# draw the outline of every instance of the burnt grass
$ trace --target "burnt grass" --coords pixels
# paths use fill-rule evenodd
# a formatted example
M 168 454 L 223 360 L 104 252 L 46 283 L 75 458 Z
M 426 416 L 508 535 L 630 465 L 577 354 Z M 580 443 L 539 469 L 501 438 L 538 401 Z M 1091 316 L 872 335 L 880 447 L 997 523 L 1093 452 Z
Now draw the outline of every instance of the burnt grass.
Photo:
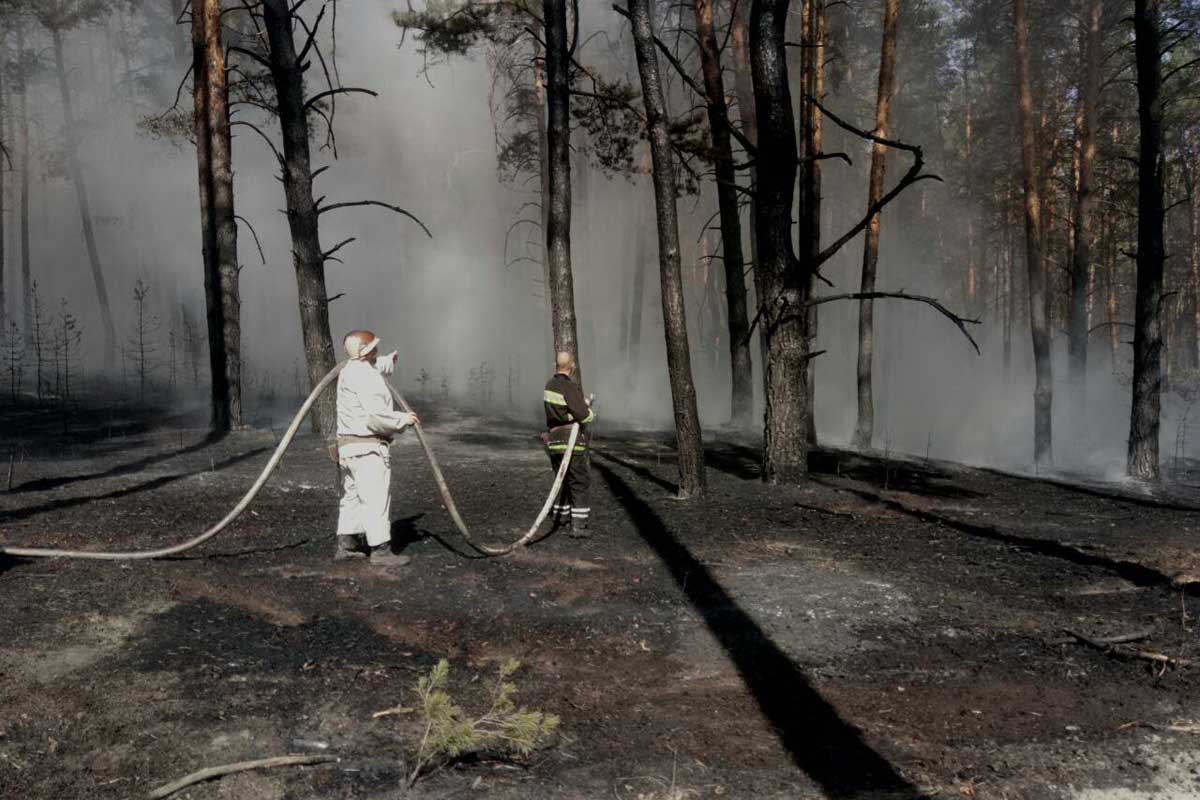
M 245 773 L 189 788 L 179 798 L 394 798 L 419 731 L 411 715 L 371 716 L 414 700 L 414 682 L 443 657 L 451 662 L 451 693 L 468 711 L 481 708 L 500 660 L 518 658 L 519 703 L 561 715 L 561 733 L 527 759 L 475 752 L 419 782 L 416 797 L 587 798 L 1189 797 L 1199 794 L 1200 663 L 1167 665 L 1134 655 L 1138 651 L 1198 660 L 1195 547 L 1200 495 L 1182 486 L 1152 495 L 1130 487 L 1021 477 L 951 465 L 824 450 L 813 455 L 811 480 L 799 487 L 767 487 L 759 480 L 755 445 L 713 435 L 708 444 L 710 494 L 703 502 L 677 502 L 670 439 L 660 434 L 600 430 L 593 459 L 595 534 L 587 541 L 552 533 L 513 557 L 482 559 L 465 546 L 442 509 L 426 464 L 411 436 L 394 448 L 394 539 L 415 564 L 390 571 L 332 559 L 336 472 L 313 437 L 300 438 L 257 501 L 223 536 L 172 560 L 124 563 L 6 559 L 0 566 L 0 798 L 138 798 L 162 783 L 207 766 L 327 747 L 337 764 Z M 51 413 L 10 409 L 1 416 L 0 542 L 100 549 L 152 548 L 193 535 L 221 516 L 248 487 L 276 442 L 269 429 L 213 439 L 188 416 L 80 414 L 67 427 Z M 530 426 L 446 412 L 427 427 L 461 509 L 484 541 L 509 541 L 532 520 L 552 477 Z M 1067 630 L 1094 638 L 1144 631 L 1145 639 L 1107 651 L 1077 643 Z

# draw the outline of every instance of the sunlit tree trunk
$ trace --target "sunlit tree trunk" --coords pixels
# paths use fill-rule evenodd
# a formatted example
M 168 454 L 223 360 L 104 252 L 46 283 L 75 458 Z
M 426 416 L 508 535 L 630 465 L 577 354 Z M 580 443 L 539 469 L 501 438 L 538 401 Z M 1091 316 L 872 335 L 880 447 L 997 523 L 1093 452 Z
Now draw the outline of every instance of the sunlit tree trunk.
M 1027 273 L 1029 286 L 1030 320 L 1036 373 L 1034 399 L 1035 432 L 1034 437 L 1034 460 L 1038 467 L 1052 464 L 1052 375 L 1049 324 L 1047 314 L 1046 274 L 1042 248 L 1042 213 L 1038 174 L 1038 161 L 1029 70 L 1028 21 L 1025 0 L 1013 0 L 1018 108 L 1021 132 L 1021 149 L 1024 195 Z
M 874 417 L 872 377 L 874 340 L 873 301 L 864 299 L 860 303 L 857 372 L 858 417 L 853 440 L 854 447 L 865 449 L 871 447 Z M 883 0 L 883 26 L 874 133 L 881 137 L 889 137 L 891 99 L 895 91 L 896 45 L 900 0 Z M 875 292 L 880 232 L 880 216 L 877 212 L 872 217 L 865 233 L 861 279 L 861 293 Z M 867 204 L 868 210 L 882 197 L 886 167 L 886 148 L 876 141 L 872 146 L 872 155 Z
M 1132 477 L 1148 480 L 1159 479 L 1159 435 L 1162 380 L 1162 342 L 1163 276 L 1165 257 L 1164 234 L 1164 205 L 1163 100 L 1161 94 L 1161 10 L 1159 0 L 1135 0 L 1134 22 L 1139 124 L 1137 286 L 1136 290 L 1131 422 L 1128 455 L 1128 473 Z
M 312 172 L 302 64 L 298 60 L 293 37 L 293 19 L 288 0 L 263 0 L 263 16 L 269 47 L 269 54 L 283 144 L 283 180 L 299 297 L 299 308 L 304 350 L 310 386 L 315 386 L 336 362 L 330 329 L 324 267 L 325 258 L 320 244 L 318 221 L 319 212 L 312 190 Z M 336 432 L 336 400 L 333 393 L 325 392 L 314 407 L 314 426 L 323 438 L 332 438 Z
M 543 0 L 543 17 L 546 46 L 546 60 L 548 209 L 546 213 L 546 253 L 552 314 L 554 349 L 579 355 L 571 256 L 571 172 L 570 165 L 569 82 L 568 23 L 565 0 Z
M 192 18 L 194 120 L 198 169 L 206 304 L 211 380 L 211 425 L 215 431 L 228 431 L 241 425 L 241 356 L 239 274 L 233 196 L 231 150 L 225 58 L 221 29 L 219 0 L 196 0 Z
M 801 50 L 802 66 L 801 74 L 803 97 L 800 106 L 799 148 L 798 153 L 801 160 L 799 175 L 798 254 L 808 283 L 806 294 L 810 297 L 815 291 L 816 271 L 814 265 L 821 249 L 822 185 L 821 161 L 816 158 L 822 153 L 823 123 L 822 114 L 810 100 L 821 100 L 824 91 L 825 43 L 825 0 L 803 0 L 802 25 L 804 46 Z M 806 358 L 805 380 L 805 426 L 810 446 L 816 444 L 815 403 L 815 362 Z M 818 331 L 818 309 L 814 306 L 808 309 L 805 318 L 805 334 L 808 340 L 807 352 L 814 350 Z
M 730 0 L 732 7 L 729 38 L 739 119 L 743 136 L 752 144 L 757 144 L 758 135 L 751 61 L 749 49 L 750 37 L 748 28 L 751 0 Z M 747 171 L 750 192 L 748 207 L 750 259 L 749 268 L 752 276 L 756 302 L 750 305 L 757 315 L 764 296 L 758 267 L 757 224 L 757 166 L 751 165 Z M 767 350 L 765 337 L 760 326 L 758 332 L 761 379 L 765 392 Z
M 651 153 L 658 237 L 663 314 L 668 366 L 676 430 L 679 465 L 679 497 L 698 497 L 705 492 L 706 480 L 700 424 L 691 367 L 684 301 L 676 202 L 677 193 L 674 161 L 668 132 L 665 100 L 658 64 L 651 18 L 650 0 L 629 0 L 628 6 L 647 122 L 647 130 Z
M 753 380 L 749 338 L 749 324 L 739 203 L 727 105 L 718 42 L 713 19 L 713 0 L 692 0 L 707 103 L 707 112 L 714 154 L 716 185 L 719 209 L 725 282 L 732 389 L 731 420 L 735 427 L 746 427 L 750 424 L 753 407 Z
M 57 28 L 51 28 L 51 37 L 64 119 L 67 166 L 76 193 L 84 238 L 96 292 L 104 336 L 104 364 L 106 369 L 112 369 L 116 363 L 116 334 L 104 276 L 95 237 L 89 199 L 78 152 L 78 133 L 64 58 L 62 31 Z
M 809 276 L 803 273 L 792 246 L 791 228 L 796 176 L 797 139 L 786 61 L 785 33 L 789 0 L 754 0 L 750 21 L 750 50 L 756 109 L 758 163 L 773 165 L 758 174 L 756 228 L 762 291 L 760 333 L 767 338 L 766 414 L 764 428 L 763 478 L 770 483 L 797 483 L 806 475 L 808 454 L 806 373 L 808 348 L 804 317 L 809 297 Z
M 1096 147 L 1096 122 L 1100 99 L 1103 52 L 1102 0 L 1088 0 L 1084 52 L 1084 75 L 1080 114 L 1078 183 L 1075 207 L 1074 236 L 1068 328 L 1070 382 L 1075 396 L 1075 407 L 1082 410 L 1086 394 L 1086 379 L 1088 348 L 1088 290 L 1092 268 L 1093 182 Z

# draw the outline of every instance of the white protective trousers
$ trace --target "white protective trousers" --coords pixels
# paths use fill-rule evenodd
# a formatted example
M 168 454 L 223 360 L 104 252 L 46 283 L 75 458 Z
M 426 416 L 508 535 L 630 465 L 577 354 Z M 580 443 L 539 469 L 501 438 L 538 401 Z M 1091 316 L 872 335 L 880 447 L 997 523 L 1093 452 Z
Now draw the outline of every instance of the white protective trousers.
M 343 494 L 340 500 L 337 535 L 365 534 L 368 545 L 373 548 L 390 542 L 390 488 L 391 478 L 390 455 L 385 447 L 376 451 L 340 458 Z

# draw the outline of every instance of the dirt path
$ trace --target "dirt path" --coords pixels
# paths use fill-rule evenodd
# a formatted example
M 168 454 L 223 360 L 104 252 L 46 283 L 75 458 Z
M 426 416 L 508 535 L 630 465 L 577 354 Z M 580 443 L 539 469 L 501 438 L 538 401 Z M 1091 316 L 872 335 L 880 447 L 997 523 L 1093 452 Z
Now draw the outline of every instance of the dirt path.
M 344 759 L 337 766 L 235 775 L 179 794 L 191 798 L 394 798 L 413 731 L 405 716 L 371 720 L 371 713 L 411 699 L 414 680 L 440 658 L 450 658 L 455 699 L 468 707 L 480 703 L 498 659 L 520 658 L 520 702 L 562 715 L 562 734 L 553 746 L 518 764 L 477 758 L 420 783 L 419 797 L 667 798 L 673 776 L 677 797 L 1185 798 L 1200 794 L 1199 734 L 1183 732 L 1200 722 L 1200 666 L 1164 670 L 1065 640 L 1065 629 L 1096 637 L 1150 629 L 1136 648 L 1200 660 L 1194 615 L 1200 602 L 1173 581 L 1196 571 L 1191 547 L 1200 499 L 1127 497 L 1109 489 L 1073 488 L 943 465 L 900 465 L 832 452 L 819 456 L 812 482 L 802 488 L 767 488 L 755 480 L 754 451 L 732 443 L 710 447 L 712 497 L 692 505 L 671 499 L 671 455 L 655 436 L 605 436 L 594 459 L 596 539 L 582 542 L 554 535 L 512 558 L 465 558 L 412 440 L 396 448 L 395 533 L 417 562 L 393 573 L 332 560 L 333 470 L 313 440 L 302 440 L 254 507 L 226 536 L 178 560 L 132 564 L 5 562 L 0 567 L 0 796 L 51 800 L 139 797 L 154 786 L 203 766 L 289 752 L 297 739 L 323 741 Z M 0 540 L 11 543 L 105 547 L 153 546 L 193 533 L 235 501 L 274 445 L 272 434 L 241 434 L 213 444 L 196 432 L 131 426 L 126 438 L 79 434 L 65 439 L 27 424 L 18 429 L 29 455 L 15 467 L 14 491 L 0 496 Z M 551 474 L 529 431 L 493 421 L 446 419 L 433 426 L 434 442 L 466 518 L 498 540 L 515 536 L 535 513 Z

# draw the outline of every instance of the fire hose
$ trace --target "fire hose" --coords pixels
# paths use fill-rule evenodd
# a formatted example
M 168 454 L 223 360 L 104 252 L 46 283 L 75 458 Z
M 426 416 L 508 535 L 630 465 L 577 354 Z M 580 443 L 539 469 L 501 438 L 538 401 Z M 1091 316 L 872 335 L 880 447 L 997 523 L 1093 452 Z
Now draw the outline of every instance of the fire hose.
M 221 533 L 248 508 L 276 469 L 319 396 L 335 381 L 345 362 L 340 362 L 318 382 L 294 416 L 267 463 L 249 489 L 225 516 L 198 536 L 168 547 L 135 551 L 97 551 L 23 547 L 0 545 L 0 555 L 42 558 L 68 558 L 98 560 L 144 560 L 168 557 L 193 549 Z M 562 487 L 580 431 L 579 423 L 572 424 L 566 452 L 558 470 L 550 492 L 533 524 L 519 539 L 504 546 L 494 547 L 476 541 L 459 512 L 437 460 L 419 422 L 412 425 L 429 464 L 444 505 L 456 528 L 471 547 L 484 555 L 495 556 L 507 554 L 525 545 L 537 535 Z M 389 383 L 388 388 L 402 409 L 409 414 L 413 411 L 401 394 Z

